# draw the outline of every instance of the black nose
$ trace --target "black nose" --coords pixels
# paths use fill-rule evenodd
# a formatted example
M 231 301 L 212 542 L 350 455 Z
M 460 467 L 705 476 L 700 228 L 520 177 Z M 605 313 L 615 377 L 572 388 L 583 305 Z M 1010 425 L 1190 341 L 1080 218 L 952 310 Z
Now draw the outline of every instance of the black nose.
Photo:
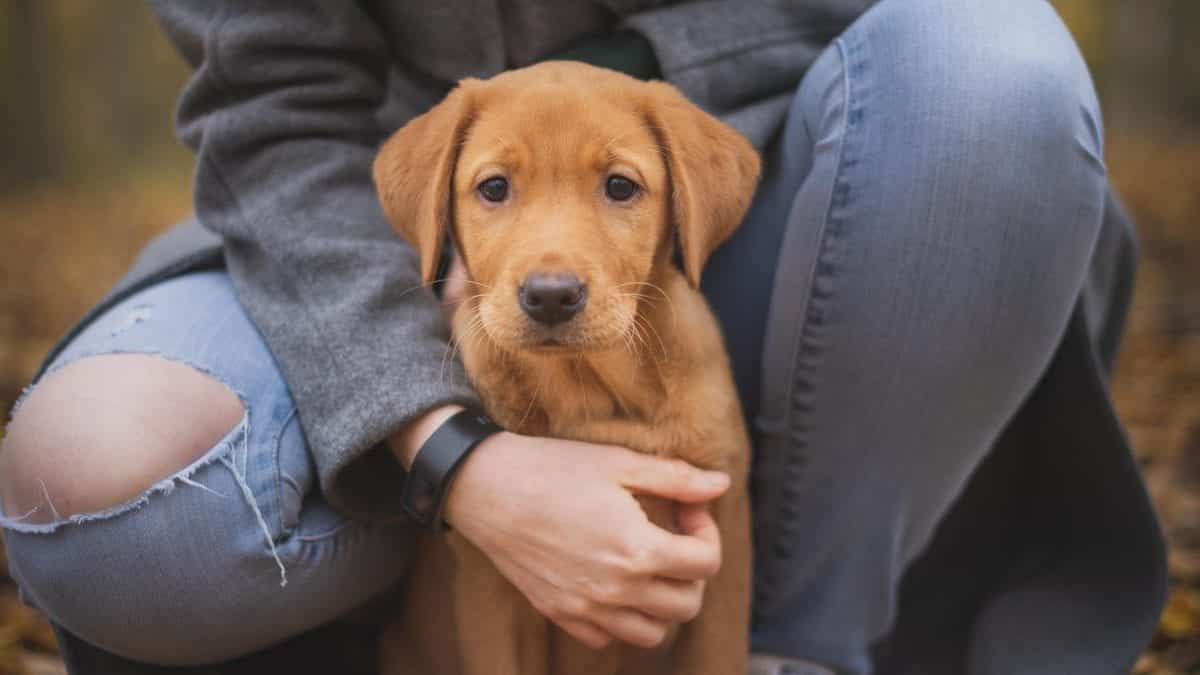
M 567 321 L 579 312 L 586 304 L 586 288 L 578 278 L 573 275 L 548 275 L 536 274 L 527 278 L 519 290 L 519 301 L 522 308 L 532 319 L 547 325 L 553 325 Z

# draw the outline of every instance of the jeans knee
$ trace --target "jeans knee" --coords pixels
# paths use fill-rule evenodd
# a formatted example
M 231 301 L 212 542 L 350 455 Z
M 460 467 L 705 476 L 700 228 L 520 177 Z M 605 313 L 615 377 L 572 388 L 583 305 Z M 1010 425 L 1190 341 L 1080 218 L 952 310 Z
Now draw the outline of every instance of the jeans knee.
M 1052 151 L 1082 148 L 1092 161 L 1100 162 L 1102 139 L 1099 106 L 1087 67 L 1068 30 L 1047 0 L 981 0 L 973 3 L 954 0 L 884 0 L 851 29 L 861 31 L 880 82 L 889 88 L 889 113 L 905 117 L 909 123 L 924 123 L 942 131 L 941 138 L 968 144 L 981 143 L 998 150 L 1015 145 Z
M 110 514 L 134 502 L 156 485 L 193 465 L 236 427 L 246 412 L 239 398 L 223 384 L 183 364 L 144 354 L 110 354 L 81 359 L 50 374 L 19 404 L 0 454 L 0 500 L 3 506 L 5 528 L 49 531 L 61 524 Z

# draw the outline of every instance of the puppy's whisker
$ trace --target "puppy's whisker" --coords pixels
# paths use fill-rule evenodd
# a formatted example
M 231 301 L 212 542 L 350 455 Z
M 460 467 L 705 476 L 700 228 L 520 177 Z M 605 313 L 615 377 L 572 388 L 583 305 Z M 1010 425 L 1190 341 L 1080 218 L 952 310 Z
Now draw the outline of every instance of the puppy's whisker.
M 654 296 L 647 295 L 643 293 L 623 291 L 621 289 L 628 286 L 637 286 L 646 285 L 642 282 L 633 282 L 629 283 L 620 284 L 614 287 L 614 293 L 619 297 L 631 297 L 648 303 L 654 306 Z
M 539 399 L 542 386 L 542 381 L 539 377 L 535 388 L 528 405 L 521 419 L 516 426 L 511 431 L 519 433 L 533 411 L 535 405 Z
M 646 318 L 636 314 L 634 318 L 634 323 L 639 323 L 644 324 L 645 327 L 651 331 L 658 342 L 664 359 L 668 356 L 667 349 L 664 342 L 656 328 Z
M 629 293 L 635 295 L 643 296 L 645 295 L 636 291 L 631 292 L 620 290 L 624 288 L 624 287 L 631 286 L 641 285 L 639 284 L 622 284 L 614 287 L 614 292 L 621 293 Z M 644 297 L 649 297 L 648 295 Z
M 634 323 L 638 325 L 638 334 L 640 335 L 644 351 L 648 356 L 653 357 L 654 353 L 653 347 L 645 329 L 636 318 Z M 652 358 L 651 360 L 656 360 Z
M 463 280 L 463 282 L 475 285 L 489 290 L 493 289 L 491 285 L 480 282 L 468 278 Z
M 572 369 L 579 384 L 579 390 L 583 399 L 583 407 L 585 424 L 590 424 L 591 420 L 590 416 L 591 410 L 588 401 L 588 387 L 585 386 L 580 368 L 582 364 L 582 356 L 577 356 L 572 362 Z M 620 404 L 619 398 L 617 403 Z
M 640 285 L 649 287 L 659 293 L 667 303 L 672 315 L 672 326 L 677 328 L 678 322 L 678 317 L 672 300 L 665 290 L 655 284 L 648 282 L 633 282 Z
M 657 305 L 652 297 L 643 294 L 633 293 L 616 293 L 617 297 L 632 298 L 640 302 L 644 302 L 653 307 Z
M 446 367 L 454 360 L 464 341 L 473 340 L 481 331 L 486 337 L 486 331 L 482 331 L 482 317 L 476 312 L 460 333 L 456 331 L 452 336 L 444 352 L 439 374 L 439 381 L 446 382 Z
M 439 369 L 439 382 L 447 382 L 447 365 L 453 360 L 457 345 L 461 338 L 453 334 L 445 346 Z
M 625 351 L 634 359 L 635 363 L 640 365 L 641 361 L 641 356 L 639 351 L 633 341 L 632 334 L 634 330 L 634 325 L 631 321 L 627 326 L 620 334 Z
M 453 352 L 456 339 L 452 336 L 445 346 L 439 369 L 439 382 L 446 383 L 446 369 L 449 357 Z
M 642 359 L 640 357 L 641 354 L 647 354 L 651 352 L 650 346 L 638 322 L 638 315 L 634 314 L 632 319 L 628 325 L 630 329 L 632 337 L 637 341 L 638 352 L 638 362 L 640 363 Z
M 452 358 L 456 344 L 462 339 L 462 335 L 456 331 L 452 331 L 450 337 L 445 346 L 439 369 L 439 382 L 446 382 L 446 369 L 448 361 Z
M 630 331 L 628 329 L 620 331 L 620 342 L 622 342 L 622 347 L 629 356 L 634 359 L 634 363 L 641 364 L 643 360 L 638 355 L 631 341 L 629 335 Z
M 462 302 L 464 303 L 488 297 L 491 293 L 482 293 L 469 296 L 463 298 Z
M 395 299 L 401 298 L 415 291 L 419 290 L 423 288 L 432 288 L 432 282 L 428 283 L 422 283 L 405 289 L 399 292 Z
M 481 314 L 475 313 L 469 322 L 464 326 L 462 335 L 458 342 L 460 345 L 465 341 L 471 341 L 482 335 L 486 335 L 486 331 L 484 331 L 483 320 Z
M 449 348 L 448 357 L 443 359 L 442 368 L 439 379 L 446 382 L 446 367 L 454 362 L 461 350 L 464 341 L 473 339 L 475 331 L 467 331 L 461 338 L 451 341 Z

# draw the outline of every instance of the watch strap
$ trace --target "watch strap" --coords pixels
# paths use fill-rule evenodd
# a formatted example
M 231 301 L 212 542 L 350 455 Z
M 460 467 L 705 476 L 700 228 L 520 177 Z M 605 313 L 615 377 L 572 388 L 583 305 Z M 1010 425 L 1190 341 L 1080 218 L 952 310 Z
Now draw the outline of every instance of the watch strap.
M 420 448 L 414 460 L 402 492 L 402 505 L 406 513 L 416 522 L 436 532 L 447 529 L 442 517 L 446 496 L 455 474 L 462 462 L 482 441 L 503 429 L 481 412 L 468 409 L 455 413 L 439 426 Z

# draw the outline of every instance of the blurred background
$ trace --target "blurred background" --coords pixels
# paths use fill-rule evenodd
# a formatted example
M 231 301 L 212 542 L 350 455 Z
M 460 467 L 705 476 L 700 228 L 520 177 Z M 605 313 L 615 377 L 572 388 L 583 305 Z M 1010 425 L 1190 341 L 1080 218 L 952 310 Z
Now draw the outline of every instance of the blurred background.
M 173 138 L 173 105 L 188 72 L 139 0 L 0 0 L 0 182 L 0 407 L 7 412 L 55 340 L 122 274 L 142 243 L 190 210 L 191 157 Z M 1075 34 L 1093 70 L 1102 100 L 1107 124 L 1107 159 L 1111 176 L 1142 230 L 1143 254 L 1134 307 L 1114 385 L 1114 395 L 1170 534 L 1173 593 L 1155 642 L 1135 670 L 1140 675 L 1200 674 L 1200 371 L 1200 0 L 1059 0 L 1055 3 Z M 19 605 L 11 584 L 0 575 L 0 675 L 60 673 L 51 634 L 35 613 Z

